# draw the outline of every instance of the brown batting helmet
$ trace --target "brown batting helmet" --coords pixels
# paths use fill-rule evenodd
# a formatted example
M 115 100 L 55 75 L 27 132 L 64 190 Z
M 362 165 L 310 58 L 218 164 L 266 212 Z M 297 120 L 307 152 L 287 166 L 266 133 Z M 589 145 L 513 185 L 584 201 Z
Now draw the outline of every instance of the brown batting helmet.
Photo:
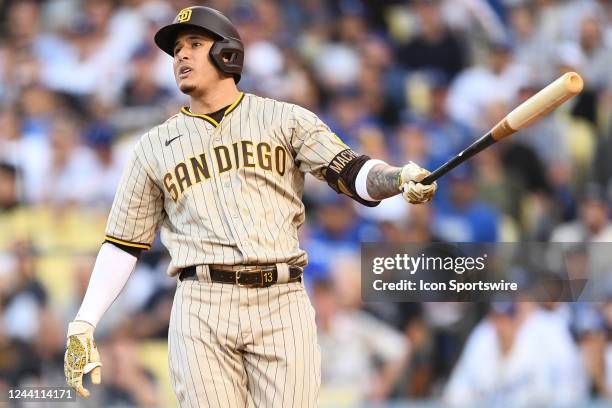
M 154 40 L 158 47 L 171 56 L 174 56 L 174 47 L 176 38 L 181 31 L 191 28 L 202 29 L 215 38 L 215 42 L 211 48 L 209 54 L 215 66 L 223 72 L 232 75 L 236 83 L 240 81 L 244 58 L 244 47 L 238 31 L 229 19 L 217 10 L 202 6 L 194 6 L 181 10 L 175 18 L 172 24 L 162 27 L 155 35 Z

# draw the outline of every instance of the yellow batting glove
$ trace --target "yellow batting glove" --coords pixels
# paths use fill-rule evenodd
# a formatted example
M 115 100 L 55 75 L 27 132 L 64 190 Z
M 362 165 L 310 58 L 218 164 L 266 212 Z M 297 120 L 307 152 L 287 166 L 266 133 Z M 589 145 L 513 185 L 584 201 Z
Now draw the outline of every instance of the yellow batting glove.
M 91 380 L 93 384 L 101 384 L 101 366 L 100 357 L 93 336 L 94 326 L 84 321 L 74 321 L 69 324 L 67 336 L 67 347 L 64 360 L 64 370 L 67 384 L 77 392 L 81 397 L 89 397 L 90 392 L 83 387 L 83 375 L 91 372 Z
M 429 171 L 412 162 L 408 162 L 401 170 L 399 178 L 399 187 L 402 192 L 403 197 L 412 204 L 418 204 L 427 202 L 431 200 L 437 189 L 437 183 L 435 182 L 429 185 L 425 185 L 418 182 L 431 173 Z

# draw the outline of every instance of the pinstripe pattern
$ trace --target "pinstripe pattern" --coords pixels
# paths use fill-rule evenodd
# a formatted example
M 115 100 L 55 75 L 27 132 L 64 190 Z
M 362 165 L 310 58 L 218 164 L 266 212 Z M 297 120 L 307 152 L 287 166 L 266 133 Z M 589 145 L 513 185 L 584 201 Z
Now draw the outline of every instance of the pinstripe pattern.
M 293 283 L 258 289 L 241 288 L 234 285 L 192 281 L 179 282 L 172 310 L 169 331 L 169 362 L 172 382 L 180 407 L 246 407 L 249 395 L 256 407 L 316 407 L 320 382 L 320 352 L 318 344 L 313 309 L 301 283 Z
M 299 248 L 298 231 L 304 220 L 304 207 L 301 201 L 305 172 L 310 172 L 319 179 L 323 178 L 322 171 L 336 155 L 347 147 L 314 114 L 301 107 L 249 94 L 245 95 L 217 126 L 186 109 L 144 135 L 138 143 L 122 177 L 109 218 L 106 235 L 127 244 L 134 243 L 149 247 L 160 225 L 162 242 L 169 249 L 173 264 L 177 268 L 198 264 L 261 264 L 282 263 L 303 266 L 308 262 L 305 252 Z M 260 167 L 246 167 L 241 163 L 220 174 L 214 148 L 222 145 L 228 147 L 232 162 L 236 161 L 235 152 L 243 141 L 252 142 L 252 146 L 262 143 L 283 148 L 288 154 L 283 175 Z M 169 174 L 174 180 L 177 192 L 181 190 L 176 180 L 176 166 L 183 162 L 190 166 L 190 158 L 199 156 L 205 154 L 211 178 L 195 183 L 192 169 L 188 169 L 191 185 L 184 185 L 176 202 L 165 184 L 164 177 Z M 176 138 L 167 147 L 166 142 Z
M 150 246 L 155 236 L 156 231 L 163 217 L 163 193 L 148 175 L 136 151 L 142 145 L 139 143 L 123 173 L 108 220 L 106 230 L 106 236 L 119 242 L 123 241 Z
M 193 265 L 244 265 L 284 263 L 304 267 L 308 258 L 298 243 L 298 230 L 304 222 L 304 206 L 301 200 L 306 171 L 323 180 L 324 170 L 334 157 L 347 148 L 315 114 L 297 106 L 248 94 L 240 95 L 219 123 L 204 115 L 195 115 L 187 108 L 147 133 L 140 139 L 124 172 L 109 217 L 106 232 L 108 240 L 144 249 L 150 247 L 160 226 L 162 243 L 169 249 L 172 260 L 171 276 L 180 268 Z M 185 281 L 178 284 L 170 318 L 168 359 L 173 387 L 181 407 L 245 407 L 249 398 L 258 407 L 313 407 L 317 405 L 320 379 L 320 351 L 317 343 L 314 311 L 301 283 L 282 284 L 259 290 L 200 281 Z

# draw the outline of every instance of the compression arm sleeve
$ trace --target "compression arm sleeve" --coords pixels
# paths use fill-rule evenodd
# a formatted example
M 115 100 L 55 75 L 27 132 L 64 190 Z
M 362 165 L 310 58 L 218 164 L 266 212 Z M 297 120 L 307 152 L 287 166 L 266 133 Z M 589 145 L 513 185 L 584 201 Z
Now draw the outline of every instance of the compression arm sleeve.
M 86 293 L 80 308 L 75 319 L 88 322 L 95 327 L 103 315 L 118 296 L 127 282 L 136 264 L 137 258 L 113 245 L 105 242 L 101 247 L 96 260 Z

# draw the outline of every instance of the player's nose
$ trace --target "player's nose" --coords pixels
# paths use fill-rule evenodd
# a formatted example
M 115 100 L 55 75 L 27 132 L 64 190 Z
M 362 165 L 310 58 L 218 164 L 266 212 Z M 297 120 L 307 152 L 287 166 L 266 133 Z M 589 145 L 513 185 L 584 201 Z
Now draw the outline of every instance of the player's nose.
M 185 49 L 188 47 L 182 47 L 175 53 L 174 58 L 175 56 L 175 61 L 179 62 L 181 61 L 188 60 L 190 56 L 189 55 L 189 51 Z

